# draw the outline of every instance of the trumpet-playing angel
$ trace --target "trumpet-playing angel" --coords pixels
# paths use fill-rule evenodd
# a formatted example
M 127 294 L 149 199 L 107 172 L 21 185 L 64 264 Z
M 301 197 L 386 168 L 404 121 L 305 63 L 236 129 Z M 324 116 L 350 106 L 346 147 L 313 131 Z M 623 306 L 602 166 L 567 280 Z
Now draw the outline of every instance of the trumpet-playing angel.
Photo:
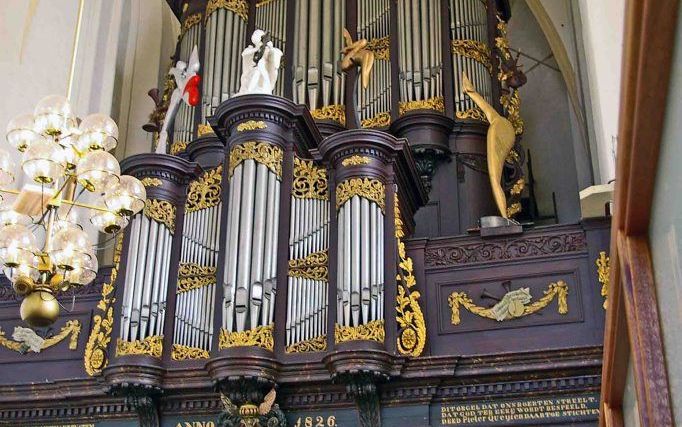
M 463 92 L 470 97 L 483 112 L 489 123 L 489 127 L 487 133 L 487 160 L 488 172 L 494 198 L 502 217 L 508 218 L 507 209 L 506 196 L 501 184 L 502 174 L 506 157 L 508 156 L 514 145 L 516 137 L 514 128 L 510 121 L 501 115 L 489 104 L 485 100 L 476 90 L 473 84 L 467 77 L 464 72 L 462 76 L 463 86 Z

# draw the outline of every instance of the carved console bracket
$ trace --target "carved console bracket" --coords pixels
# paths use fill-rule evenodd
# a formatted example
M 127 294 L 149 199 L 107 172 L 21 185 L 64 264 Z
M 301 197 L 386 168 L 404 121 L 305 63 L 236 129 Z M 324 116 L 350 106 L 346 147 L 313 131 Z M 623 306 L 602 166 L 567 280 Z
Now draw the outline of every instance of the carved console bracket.
M 162 391 L 159 387 L 140 385 L 128 385 L 122 386 L 112 387 L 111 392 L 114 395 L 123 396 L 125 399 L 125 404 L 137 413 L 140 427 L 160 427 L 160 420 L 158 406 L 158 399 Z
M 346 373 L 340 374 L 337 378 L 340 382 L 345 384 L 347 393 L 354 399 L 359 415 L 360 426 L 365 427 L 373 427 L 381 425 L 381 418 L 380 414 L 381 410 L 380 399 L 377 387 L 377 382 L 382 379 L 378 373 L 367 371 L 366 372 Z
M 437 148 L 429 147 L 415 147 L 413 150 L 416 166 L 423 185 L 427 192 L 430 192 L 432 186 L 431 182 L 436 170 L 440 164 L 450 161 L 450 155 L 448 151 Z
M 228 427 L 280 427 L 287 425 L 284 413 L 275 402 L 276 396 L 276 391 L 273 383 L 264 379 L 255 377 L 248 378 L 243 377 L 236 379 L 231 379 L 219 382 L 218 388 L 221 394 L 221 400 L 223 408 L 218 420 L 218 425 Z

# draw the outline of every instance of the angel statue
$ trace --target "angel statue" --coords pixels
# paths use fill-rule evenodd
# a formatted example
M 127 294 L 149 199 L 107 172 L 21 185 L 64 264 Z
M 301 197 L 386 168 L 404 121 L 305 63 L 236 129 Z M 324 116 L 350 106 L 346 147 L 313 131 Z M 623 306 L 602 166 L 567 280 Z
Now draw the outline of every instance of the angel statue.
M 367 39 L 359 39 L 354 42 L 348 30 L 344 28 L 343 35 L 346 46 L 342 49 L 341 53 L 343 57 L 340 64 L 343 71 L 348 71 L 354 67 L 361 67 L 361 78 L 362 86 L 365 90 L 368 87 L 371 70 L 372 70 L 375 58 L 374 52 L 366 48 L 368 44 Z
M 159 133 L 159 138 L 155 152 L 158 154 L 165 154 L 167 150 L 168 129 L 174 120 L 181 102 L 185 102 L 188 106 L 194 106 L 198 105 L 200 100 L 199 93 L 200 76 L 197 74 L 200 68 L 200 63 L 196 44 L 190 54 L 189 63 L 178 61 L 175 66 L 170 69 L 169 73 L 173 76 L 176 83 L 176 87 L 172 92 L 168 108 L 163 120 L 163 125 Z
M 485 100 L 476 90 L 473 84 L 467 77 L 464 72 L 462 75 L 462 83 L 463 92 L 468 95 L 483 112 L 490 125 L 487 132 L 487 160 L 488 172 L 494 198 L 502 217 L 508 219 L 506 196 L 501 184 L 502 174 L 506 157 L 514 146 L 516 137 L 514 128 L 510 121 L 501 115 L 489 104 Z
M 234 96 L 249 94 L 271 94 L 274 89 L 277 78 L 283 52 L 274 46 L 268 34 L 264 30 L 256 29 L 251 36 L 252 45 L 245 48 L 241 54 L 242 58 L 242 72 L 240 80 L 240 90 Z

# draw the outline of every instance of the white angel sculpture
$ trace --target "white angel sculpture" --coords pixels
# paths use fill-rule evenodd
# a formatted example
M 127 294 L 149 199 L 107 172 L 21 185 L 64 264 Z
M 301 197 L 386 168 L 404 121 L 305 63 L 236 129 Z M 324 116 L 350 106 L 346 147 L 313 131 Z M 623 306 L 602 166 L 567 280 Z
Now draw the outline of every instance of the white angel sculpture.
M 262 30 L 258 29 L 253 32 L 251 39 L 252 45 L 245 48 L 241 54 L 242 58 L 242 72 L 240 80 L 240 91 L 235 96 L 250 94 L 271 94 L 274 89 L 277 78 L 283 52 L 274 46 L 266 32 Z
M 173 75 L 176 83 L 176 88 L 172 91 L 170 102 L 163 121 L 163 126 L 159 133 L 159 138 L 156 150 L 156 154 L 165 154 L 167 150 L 168 129 L 174 120 L 181 102 L 185 102 L 188 106 L 195 106 L 199 104 L 199 86 L 201 79 L 198 73 L 200 68 L 200 64 L 197 46 L 195 45 L 191 53 L 188 64 L 182 61 L 178 61 L 175 66 L 170 69 L 169 74 Z

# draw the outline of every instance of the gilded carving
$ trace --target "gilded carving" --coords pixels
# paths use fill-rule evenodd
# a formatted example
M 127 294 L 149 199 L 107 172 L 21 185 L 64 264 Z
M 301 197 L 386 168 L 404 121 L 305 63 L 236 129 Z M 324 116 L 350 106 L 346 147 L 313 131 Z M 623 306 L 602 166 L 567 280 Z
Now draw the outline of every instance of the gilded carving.
M 178 344 L 173 344 L 172 349 L 171 356 L 172 360 L 181 361 L 185 360 L 208 359 L 209 357 L 209 352 L 203 349 L 199 348 L 186 346 Z
M 170 154 L 175 155 L 177 155 L 185 151 L 187 147 L 188 143 L 184 141 L 176 141 L 171 144 L 170 149 Z
M 197 128 L 197 136 L 200 137 L 210 134 L 214 134 L 215 133 L 211 126 L 207 124 L 199 124 Z
M 184 21 L 182 25 L 182 29 L 180 34 L 180 38 L 182 38 L 187 31 L 194 26 L 200 23 L 202 19 L 202 17 L 201 13 L 197 13 L 187 17 Z
M 476 120 L 481 121 L 487 123 L 488 121 L 484 113 L 479 107 L 475 107 L 464 111 L 456 111 L 456 118 L 464 120 L 468 119 L 471 120 Z
M 305 160 L 294 157 L 294 173 L 292 189 L 292 197 L 301 198 L 328 200 L 328 185 L 326 169 L 322 167 L 316 167 L 311 160 Z
M 599 254 L 599 258 L 595 262 L 598 268 L 598 282 L 602 285 L 601 290 L 601 295 L 604 299 L 603 305 L 603 309 L 607 309 L 608 303 L 608 296 L 610 277 L 610 257 L 607 256 L 605 251 L 601 251 Z
M 335 326 L 335 341 L 337 344 L 350 341 L 361 340 L 369 340 L 383 343 L 385 339 L 384 320 L 376 320 L 357 326 L 344 326 L 337 324 Z
M 390 125 L 391 121 L 391 116 L 389 112 L 382 112 L 370 118 L 364 119 L 361 122 L 361 127 L 366 128 L 377 128 L 386 127 Z
M 143 212 L 149 218 L 163 224 L 167 227 L 171 234 L 175 231 L 175 227 L 176 207 L 168 201 L 156 199 L 146 199 L 145 206 Z
M 514 184 L 510 190 L 511 195 L 520 195 L 523 190 L 525 186 L 525 182 L 524 178 L 519 178 Z
M 289 260 L 289 270 L 288 275 L 291 277 L 299 277 L 328 282 L 328 253 L 326 249 L 322 251 L 313 253 L 303 258 Z
M 470 58 L 484 65 L 491 75 L 493 74 L 492 65 L 490 60 L 491 54 L 489 47 L 484 43 L 476 40 L 464 39 L 459 39 L 451 41 L 451 53 Z
M 550 283 L 548 289 L 544 291 L 544 296 L 536 301 L 531 302 L 532 297 L 528 288 L 523 288 L 508 292 L 495 306 L 489 308 L 476 305 L 468 295 L 464 292 L 452 292 L 448 298 L 448 302 L 451 309 L 451 323 L 454 325 L 460 325 L 460 306 L 476 315 L 481 317 L 499 321 L 504 321 L 522 317 L 538 312 L 549 305 L 556 296 L 558 304 L 558 314 L 567 314 L 568 310 L 567 302 L 568 286 L 565 282 L 560 280 L 555 283 Z
M 326 335 L 321 335 L 314 338 L 307 340 L 298 342 L 290 345 L 286 347 L 286 353 L 294 353 L 315 352 L 319 352 L 327 350 L 327 339 Z
M 220 8 L 228 10 L 234 13 L 246 22 L 248 19 L 248 3 L 244 0 L 210 0 L 207 5 L 205 15 L 207 20 L 213 12 Z
M 338 104 L 331 104 L 318 109 L 312 110 L 311 113 L 312 117 L 317 120 L 331 120 L 335 121 L 344 126 L 345 126 L 346 122 L 345 113 L 345 106 Z
M 148 336 L 142 340 L 126 341 L 119 338 L 117 341 L 116 350 L 116 357 L 128 355 L 148 355 L 153 357 L 160 358 L 162 354 L 163 336 Z
M 445 110 L 443 97 L 435 97 L 424 100 L 419 100 L 403 102 L 399 102 L 399 115 L 401 116 L 410 111 L 422 109 L 434 110 L 443 113 Z
M 359 68 L 360 81 L 363 89 L 367 89 L 373 66 L 375 59 L 375 53 L 371 50 L 367 48 L 368 43 L 367 39 L 358 39 L 354 42 L 351 36 L 347 29 L 343 29 L 343 38 L 345 46 L 341 49 L 342 58 L 339 64 L 341 68 L 344 72 Z
M 513 203 L 507 207 L 506 212 L 507 217 L 512 217 L 516 214 L 520 212 L 522 208 L 520 203 L 518 202 L 514 202 L 516 203 Z
M 368 178 L 352 178 L 344 181 L 336 187 L 336 209 L 338 210 L 340 207 L 354 196 L 359 196 L 370 200 L 376 203 L 380 207 L 383 213 L 385 206 L 385 188 L 384 184 L 377 180 Z
M 235 168 L 245 160 L 251 159 L 266 166 L 281 179 L 283 153 L 282 149 L 276 146 L 263 142 L 248 141 L 235 146 L 230 150 L 229 163 L 229 176 L 231 177 Z
M 197 180 L 190 183 L 188 191 L 186 206 L 185 208 L 187 213 L 209 208 L 218 205 L 221 200 L 222 165 L 219 166 L 206 172 Z
M 203 266 L 198 264 L 190 263 L 181 263 L 179 266 L 179 275 L 183 276 L 187 276 L 210 275 L 216 273 L 216 267 L 207 266 Z
M 524 122 L 520 115 L 520 98 L 518 90 L 514 90 L 509 94 L 505 94 L 501 96 L 500 101 L 507 114 L 508 119 L 514 128 L 516 136 L 522 134 L 524 130 Z
M 158 178 L 146 177 L 141 180 L 142 185 L 146 187 L 158 187 L 162 185 L 162 181 Z
M 274 348 L 273 325 L 271 324 L 266 326 L 261 326 L 241 332 L 229 332 L 225 329 L 221 327 L 219 338 L 219 350 L 235 347 L 250 346 L 257 346 L 272 351 Z
M 365 165 L 369 164 L 371 160 L 369 157 L 365 156 L 355 155 L 349 156 L 351 157 L 346 158 L 341 162 L 344 167 L 352 166 Z
M 186 292 L 194 289 L 198 289 L 205 286 L 211 285 L 216 283 L 216 279 L 215 275 L 204 275 L 200 276 L 179 277 L 177 287 L 177 292 L 178 294 Z
M 388 35 L 384 37 L 370 39 L 367 44 L 366 49 L 373 52 L 376 60 L 390 60 L 390 39 Z
M 258 121 L 250 120 L 245 122 L 241 123 L 237 126 L 237 132 L 253 131 L 254 130 L 266 129 L 267 127 L 266 123 L 263 121 Z
M 113 305 L 115 298 L 113 295 L 114 287 L 118 272 L 123 243 L 123 232 L 118 237 L 113 259 L 114 265 L 111 274 L 111 278 L 109 283 L 104 283 L 102 287 L 102 299 L 97 303 L 97 308 L 103 314 L 98 314 L 93 317 L 93 326 L 85 348 L 84 357 L 84 367 L 87 374 L 93 376 L 100 373 L 108 364 L 106 349 L 111 340 L 111 335 L 113 328 Z
M 42 351 L 59 343 L 65 339 L 70 335 L 69 344 L 69 350 L 76 350 L 78 338 L 81 331 L 81 324 L 79 320 L 70 320 L 61 328 L 60 332 L 48 338 L 44 339 L 39 350 Z M 17 352 L 33 350 L 29 348 L 22 350 L 24 343 L 19 341 L 12 340 L 5 337 L 5 333 L 0 328 L 0 345 Z

